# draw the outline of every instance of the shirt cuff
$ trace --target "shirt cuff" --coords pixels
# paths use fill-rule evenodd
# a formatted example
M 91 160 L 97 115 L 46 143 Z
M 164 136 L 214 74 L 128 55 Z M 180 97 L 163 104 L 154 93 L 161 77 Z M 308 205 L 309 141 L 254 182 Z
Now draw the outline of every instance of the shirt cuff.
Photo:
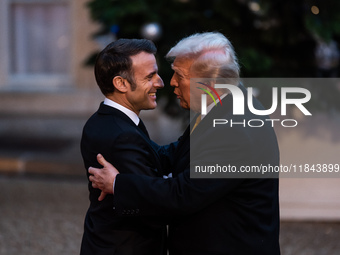
M 114 190 L 116 179 L 115 177 L 113 184 L 113 189 L 112 190 L 114 195 Z

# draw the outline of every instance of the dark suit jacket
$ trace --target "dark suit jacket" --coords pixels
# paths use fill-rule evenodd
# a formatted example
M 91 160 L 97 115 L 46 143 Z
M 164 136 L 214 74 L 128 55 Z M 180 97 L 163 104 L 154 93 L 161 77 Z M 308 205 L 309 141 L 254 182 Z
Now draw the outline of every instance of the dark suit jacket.
M 270 123 L 260 128 L 253 128 L 236 125 L 232 128 L 225 125 L 220 125 L 213 129 L 211 121 L 215 118 L 232 120 L 240 122 L 251 119 L 266 119 L 268 116 L 255 116 L 245 107 L 245 116 L 232 116 L 232 96 L 228 95 L 223 100 L 223 106 L 218 105 L 204 118 L 190 136 L 189 128 L 185 131 L 172 155 L 175 164 L 173 170 L 174 178 L 165 180 L 155 178 L 134 176 L 127 174 L 119 174 L 116 179 L 115 193 L 114 197 L 115 213 L 119 215 L 128 208 L 139 208 L 140 215 L 170 215 L 174 217 L 170 224 L 170 254 L 175 255 L 223 254 L 228 255 L 280 255 L 279 240 L 278 178 L 264 179 L 250 179 L 246 178 L 230 179 L 196 179 L 190 178 L 190 165 L 201 165 L 203 159 L 212 159 L 215 164 L 236 166 L 239 170 L 241 165 L 248 166 L 263 164 L 270 164 L 274 166 L 279 164 L 279 153 L 276 136 Z M 263 109 L 262 105 L 254 98 L 254 108 Z M 165 149 L 160 148 L 160 154 Z
M 91 166 L 97 167 L 101 167 L 96 160 L 96 156 L 99 152 L 110 162 L 114 164 L 122 173 L 129 173 L 137 175 L 146 175 L 156 177 L 161 176 L 160 172 L 161 168 L 160 161 L 158 155 L 151 145 L 149 137 L 138 127 L 132 122 L 130 118 L 120 111 L 111 107 L 107 106 L 102 103 L 96 113 L 89 119 L 84 127 L 81 143 L 81 150 L 86 170 Z M 154 217 L 122 217 L 113 215 L 113 200 L 112 195 L 107 195 L 102 202 L 97 201 L 101 191 L 93 188 L 91 182 L 88 183 L 90 204 L 85 220 L 84 232 L 82 241 L 81 250 L 82 255 L 106 254 L 129 255 L 134 254 L 157 255 L 164 254 L 166 226 Z M 139 213 L 138 208 L 130 208 L 123 213 L 126 215 Z

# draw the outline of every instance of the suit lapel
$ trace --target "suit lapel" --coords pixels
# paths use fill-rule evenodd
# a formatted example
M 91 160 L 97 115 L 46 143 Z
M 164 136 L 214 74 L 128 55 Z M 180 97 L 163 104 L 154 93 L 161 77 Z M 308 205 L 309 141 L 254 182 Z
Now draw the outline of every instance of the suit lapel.
M 138 128 L 140 128 L 146 136 L 150 139 L 150 137 L 146 128 L 142 120 L 140 118 L 140 121 L 138 125 Z
M 152 145 L 145 126 L 142 124 L 144 126 L 145 130 L 146 131 L 141 130 L 144 128 L 135 125 L 135 124 L 126 114 L 119 110 L 113 107 L 105 105 L 102 101 L 99 108 L 97 113 L 102 114 L 111 115 L 115 118 L 118 118 L 120 121 L 116 124 L 120 125 L 123 130 L 126 128 L 125 125 L 129 125 L 130 126 L 138 132 L 145 141 L 149 148 L 152 152 L 151 155 L 153 155 L 155 164 L 158 169 L 162 169 L 159 155 Z M 140 123 L 143 123 L 141 119 Z

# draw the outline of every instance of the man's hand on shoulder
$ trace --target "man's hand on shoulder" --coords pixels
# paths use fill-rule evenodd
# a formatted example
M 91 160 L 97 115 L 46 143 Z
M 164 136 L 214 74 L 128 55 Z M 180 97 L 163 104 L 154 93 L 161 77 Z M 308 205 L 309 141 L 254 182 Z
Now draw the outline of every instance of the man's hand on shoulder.
M 118 170 L 111 164 L 105 160 L 105 158 L 100 154 L 98 154 L 97 157 L 98 162 L 103 166 L 103 168 L 99 168 L 89 167 L 88 171 L 89 171 L 90 174 L 89 179 L 92 183 L 92 187 L 100 189 L 102 191 L 98 199 L 100 201 L 101 201 L 105 198 L 106 194 L 113 194 L 113 184 L 117 174 L 119 174 Z

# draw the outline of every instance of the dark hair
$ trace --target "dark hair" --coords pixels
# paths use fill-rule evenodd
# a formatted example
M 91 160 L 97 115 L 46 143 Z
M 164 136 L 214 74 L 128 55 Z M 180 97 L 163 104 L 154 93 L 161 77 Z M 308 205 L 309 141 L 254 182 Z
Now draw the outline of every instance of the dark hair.
M 112 83 L 113 78 L 116 76 L 120 76 L 128 80 L 131 85 L 131 89 L 134 90 L 136 85 L 134 81 L 134 76 L 132 68 L 132 62 L 131 57 L 140 53 L 144 52 L 152 54 L 156 54 L 157 49 L 152 41 L 145 39 L 120 39 L 113 42 L 106 46 L 98 55 L 96 59 L 95 68 L 94 66 L 95 77 L 98 85 L 103 94 L 106 95 L 113 93 L 115 89 Z

